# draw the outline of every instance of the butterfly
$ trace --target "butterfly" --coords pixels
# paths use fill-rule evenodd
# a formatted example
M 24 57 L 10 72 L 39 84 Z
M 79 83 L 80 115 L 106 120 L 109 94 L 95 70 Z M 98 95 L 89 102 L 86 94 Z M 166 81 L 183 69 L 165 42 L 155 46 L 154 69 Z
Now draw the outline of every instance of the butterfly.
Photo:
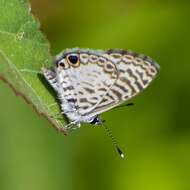
M 42 72 L 45 78 L 57 93 L 60 101 L 60 105 L 63 113 L 67 116 L 70 121 L 68 128 L 73 128 L 80 127 L 81 123 L 88 123 L 96 125 L 102 124 L 102 120 L 99 118 L 100 114 L 120 105 L 121 104 L 135 96 L 146 88 L 159 73 L 159 65 L 149 57 L 129 51 L 123 50 L 95 50 L 75 48 L 73 49 L 68 49 L 62 52 L 55 57 L 54 65 L 52 69 L 42 68 Z

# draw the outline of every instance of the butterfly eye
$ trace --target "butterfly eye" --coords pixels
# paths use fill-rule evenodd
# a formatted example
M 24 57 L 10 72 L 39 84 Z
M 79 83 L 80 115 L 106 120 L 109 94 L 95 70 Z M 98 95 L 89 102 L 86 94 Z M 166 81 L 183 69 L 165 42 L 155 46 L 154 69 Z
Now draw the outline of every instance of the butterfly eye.
M 67 58 L 68 63 L 72 66 L 74 67 L 78 67 L 80 64 L 79 58 L 78 55 L 74 54 L 70 55 L 68 55 Z

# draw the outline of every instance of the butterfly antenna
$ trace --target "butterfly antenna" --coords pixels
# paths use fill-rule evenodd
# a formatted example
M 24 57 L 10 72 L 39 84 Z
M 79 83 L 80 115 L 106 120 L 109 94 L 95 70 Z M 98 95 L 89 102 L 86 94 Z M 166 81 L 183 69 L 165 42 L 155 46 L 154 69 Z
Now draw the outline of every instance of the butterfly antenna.
M 123 159 L 125 156 L 121 149 L 119 148 L 118 143 L 116 139 L 113 135 L 112 131 L 111 131 L 109 127 L 108 129 L 108 126 L 104 124 L 102 124 L 104 127 L 108 136 L 111 138 L 112 143 L 116 149 L 121 158 Z

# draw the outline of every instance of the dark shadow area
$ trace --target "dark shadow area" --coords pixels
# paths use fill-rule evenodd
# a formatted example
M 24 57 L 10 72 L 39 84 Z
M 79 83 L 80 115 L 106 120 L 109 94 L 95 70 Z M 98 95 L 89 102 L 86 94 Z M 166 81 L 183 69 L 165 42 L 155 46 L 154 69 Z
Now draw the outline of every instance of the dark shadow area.
M 43 75 L 39 73 L 38 76 L 39 79 L 51 95 L 57 103 L 59 105 L 60 111 L 61 113 L 61 105 L 60 107 L 61 103 L 60 100 L 59 100 L 56 92 L 55 91 L 44 77 Z M 69 123 L 69 119 L 64 115 L 62 113 L 63 118 L 66 123 Z M 57 119 L 59 119 L 58 117 Z
M 60 102 L 57 97 L 57 93 L 55 91 L 44 77 L 43 75 L 39 73 L 38 76 L 39 79 L 43 84 L 49 92 L 54 98 L 56 102 L 60 105 Z

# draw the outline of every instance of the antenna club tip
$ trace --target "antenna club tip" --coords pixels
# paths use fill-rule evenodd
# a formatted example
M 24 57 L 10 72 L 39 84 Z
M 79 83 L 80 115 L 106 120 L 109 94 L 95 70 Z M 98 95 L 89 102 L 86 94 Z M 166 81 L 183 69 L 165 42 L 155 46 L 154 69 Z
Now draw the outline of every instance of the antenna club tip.
M 125 155 L 123 153 L 119 155 L 122 157 L 120 158 L 124 159 Z
M 116 147 L 119 154 L 122 159 L 124 159 L 125 155 L 124 154 L 118 146 Z

